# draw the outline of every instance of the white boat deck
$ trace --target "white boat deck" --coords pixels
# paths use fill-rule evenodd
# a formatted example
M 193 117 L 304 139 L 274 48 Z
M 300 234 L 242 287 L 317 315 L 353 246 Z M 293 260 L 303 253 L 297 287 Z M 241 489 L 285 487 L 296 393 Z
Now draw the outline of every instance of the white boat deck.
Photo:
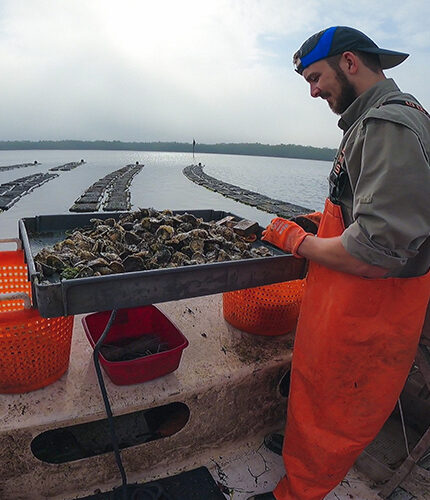
M 219 465 L 215 463 L 208 467 L 215 479 L 225 485 L 231 491 L 230 495 L 226 494 L 226 499 L 245 500 L 253 494 L 271 491 L 284 474 L 284 469 L 281 457 L 269 451 L 261 444 L 263 436 L 258 436 L 258 439 L 249 442 L 235 452 L 232 450 L 230 456 L 223 456 L 223 464 Z M 342 482 L 330 494 L 326 496 L 326 500 L 381 500 L 377 493 L 377 489 L 372 484 L 362 473 L 353 468 Z M 414 498 L 408 495 L 405 499 Z
M 146 482 L 202 466 L 207 466 L 215 480 L 223 486 L 226 498 L 244 500 L 254 493 L 271 490 L 283 474 L 282 458 L 268 451 L 261 443 L 264 435 L 269 431 L 282 430 L 285 416 L 286 400 L 279 394 L 278 384 L 281 377 L 289 368 L 292 352 L 292 336 L 263 337 L 241 333 L 223 320 L 221 295 L 165 303 L 158 306 L 176 325 L 189 340 L 189 346 L 184 350 L 179 368 L 173 373 L 149 382 L 127 386 L 116 386 L 103 374 L 114 417 L 173 403 L 184 403 L 190 411 L 189 420 L 180 431 L 167 437 L 122 449 L 121 456 L 129 482 Z M 103 420 L 106 415 L 92 359 L 92 350 L 82 327 L 82 316 L 76 316 L 69 369 L 61 379 L 46 388 L 25 394 L 0 396 L 0 499 L 5 500 L 35 500 L 48 498 L 66 500 L 93 494 L 96 490 L 107 491 L 121 484 L 120 475 L 112 452 L 63 463 L 48 463 L 35 457 L 31 448 L 31 441 L 43 432 L 72 425 Z M 346 478 L 327 498 L 367 500 L 377 499 L 377 488 L 354 468 Z M 415 497 L 408 495 L 401 498 L 409 499 Z

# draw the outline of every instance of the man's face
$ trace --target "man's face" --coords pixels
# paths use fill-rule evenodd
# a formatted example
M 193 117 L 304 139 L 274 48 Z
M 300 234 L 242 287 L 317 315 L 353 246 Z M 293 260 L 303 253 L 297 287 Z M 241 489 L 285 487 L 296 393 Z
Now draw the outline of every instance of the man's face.
M 310 86 L 310 92 L 312 97 L 320 97 L 327 101 L 333 112 L 337 114 L 342 114 L 358 96 L 356 90 L 348 80 L 344 73 L 339 66 L 332 68 L 325 59 L 314 63 L 303 71 L 303 76 Z

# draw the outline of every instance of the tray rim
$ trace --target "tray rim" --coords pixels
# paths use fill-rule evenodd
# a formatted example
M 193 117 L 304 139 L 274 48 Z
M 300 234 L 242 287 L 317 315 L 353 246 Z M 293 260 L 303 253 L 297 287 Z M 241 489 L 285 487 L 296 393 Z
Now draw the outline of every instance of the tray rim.
M 272 250 L 276 254 L 271 256 L 201 264 L 171 268 L 164 268 L 113 274 L 103 276 L 76 278 L 48 283 L 40 281 L 40 273 L 37 272 L 30 242 L 31 234 L 45 234 L 59 232 L 75 227 L 83 226 L 82 221 L 88 221 L 92 218 L 118 218 L 122 215 L 135 212 L 134 210 L 124 212 L 93 212 L 74 214 L 50 214 L 23 218 L 19 220 L 19 235 L 22 242 L 34 299 L 42 314 L 45 308 L 39 299 L 42 293 L 54 293 L 58 301 L 61 299 L 63 311 L 60 315 L 67 314 L 75 309 L 68 304 L 70 292 L 76 287 L 95 286 L 108 287 L 111 282 L 119 283 L 124 286 L 123 281 L 134 283 L 138 280 L 165 280 L 170 278 L 174 279 L 178 276 L 186 278 L 191 275 L 201 275 L 209 271 L 227 273 L 241 270 L 263 262 L 267 265 L 282 265 L 284 259 L 300 260 L 267 243 L 258 242 L 256 246 L 263 246 Z M 173 210 L 174 214 L 190 213 L 194 215 L 208 214 L 210 218 L 205 220 L 212 220 L 215 213 L 220 218 L 230 215 L 241 218 L 235 214 L 220 210 L 206 209 L 198 210 L 190 209 L 188 210 Z M 56 221 L 76 221 L 77 225 L 60 224 L 63 226 L 32 233 L 27 226 L 34 223 L 37 227 L 50 220 Z M 210 293 L 204 293 L 200 295 L 208 295 L 230 290 L 239 288 L 218 289 Z M 291 279 L 299 279 L 304 276 L 304 264 L 295 266 L 303 268 L 298 276 Z M 187 295 L 176 298 L 170 297 L 164 301 L 184 299 Z M 266 284 L 284 281 L 283 277 L 276 282 L 271 278 Z M 158 295 L 155 302 L 163 302 Z M 190 297 L 200 296 L 193 293 Z M 264 229 L 259 225 L 259 231 Z M 82 312 L 88 312 L 83 307 Z M 143 301 L 141 305 L 147 304 Z M 78 314 L 78 311 L 71 314 Z M 254 286 L 262 286 L 258 284 Z

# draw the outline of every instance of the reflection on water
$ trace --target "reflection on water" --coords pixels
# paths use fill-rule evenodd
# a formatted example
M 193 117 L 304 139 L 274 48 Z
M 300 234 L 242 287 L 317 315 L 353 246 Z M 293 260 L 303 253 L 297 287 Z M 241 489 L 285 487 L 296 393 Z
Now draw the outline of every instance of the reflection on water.
M 281 200 L 318 210 L 322 209 L 327 190 L 327 177 L 331 166 L 330 162 L 261 157 L 207 154 L 196 154 L 194 161 L 190 153 L 137 152 L 131 151 L 2 151 L 0 166 L 31 162 L 36 161 L 40 164 L 0 173 L 0 184 L 38 172 L 47 172 L 50 168 L 69 162 L 85 159 L 86 163 L 70 171 L 59 172 L 60 176 L 43 185 L 22 198 L 9 210 L 0 214 L 0 238 L 14 237 L 18 235 L 17 226 L 20 218 L 38 215 L 67 213 L 74 202 L 89 186 L 112 171 L 137 161 L 146 166 L 134 179 L 130 189 L 132 208 L 151 207 L 158 209 L 200 209 L 209 208 L 227 211 L 258 222 L 264 226 L 269 223 L 273 215 L 231 200 L 191 182 L 182 173 L 182 169 L 189 164 L 201 162 L 207 174 L 229 183 Z

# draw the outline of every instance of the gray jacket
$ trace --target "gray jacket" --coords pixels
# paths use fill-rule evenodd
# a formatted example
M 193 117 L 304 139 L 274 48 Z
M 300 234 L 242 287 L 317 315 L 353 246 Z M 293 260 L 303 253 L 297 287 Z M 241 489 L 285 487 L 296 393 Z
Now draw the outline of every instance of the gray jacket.
M 358 97 L 342 115 L 338 125 L 345 131 L 331 175 L 342 170 L 346 173 L 343 185 L 338 194 L 337 202 L 341 205 L 344 219 L 347 227 L 342 236 L 342 243 L 347 251 L 360 260 L 389 269 L 391 276 L 405 277 L 422 275 L 430 269 L 430 118 L 421 110 L 402 104 L 381 104 L 387 101 L 400 100 L 419 104 L 413 96 L 401 92 L 392 79 L 385 79 Z

